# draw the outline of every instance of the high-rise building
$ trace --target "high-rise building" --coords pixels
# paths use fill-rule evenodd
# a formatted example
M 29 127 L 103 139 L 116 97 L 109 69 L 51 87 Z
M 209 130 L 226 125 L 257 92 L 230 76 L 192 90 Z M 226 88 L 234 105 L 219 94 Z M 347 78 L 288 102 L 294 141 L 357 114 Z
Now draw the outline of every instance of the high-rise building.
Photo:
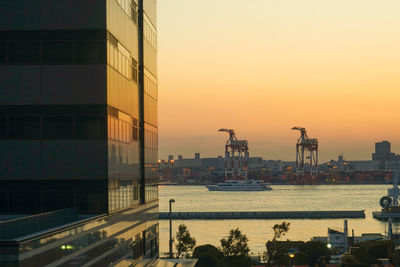
M 157 55 L 156 0 L 63 0 L 45 1 L 13 0 L 0 2 L 0 211 L 2 219 L 17 218 L 23 215 L 35 215 L 35 223 L 26 218 L 0 224 L 0 264 L 13 264 L 17 266 L 71 265 L 102 266 L 127 258 L 134 262 L 144 258 L 156 258 L 158 254 L 158 222 L 157 159 L 158 155 L 157 100 Z M 7 229 L 15 229 L 12 235 L 7 235 Z M 31 223 L 28 228 L 20 228 L 27 222 Z M 49 224 L 46 217 L 55 219 Z
M 381 141 L 383 142 L 379 142 L 375 143 L 375 153 L 372 154 L 372 160 L 377 161 L 389 161 L 393 159 L 395 155 L 394 153 L 391 153 L 391 143 L 387 141 Z

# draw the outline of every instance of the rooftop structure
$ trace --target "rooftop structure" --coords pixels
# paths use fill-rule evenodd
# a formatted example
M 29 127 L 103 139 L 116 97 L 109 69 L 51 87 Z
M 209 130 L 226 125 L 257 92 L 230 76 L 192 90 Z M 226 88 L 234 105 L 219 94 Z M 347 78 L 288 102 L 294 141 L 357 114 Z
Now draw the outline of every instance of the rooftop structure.
M 391 143 L 388 141 L 383 141 L 375 143 L 375 151 L 372 155 L 372 160 L 377 161 L 389 161 L 393 159 L 395 155 L 395 154 L 391 152 Z

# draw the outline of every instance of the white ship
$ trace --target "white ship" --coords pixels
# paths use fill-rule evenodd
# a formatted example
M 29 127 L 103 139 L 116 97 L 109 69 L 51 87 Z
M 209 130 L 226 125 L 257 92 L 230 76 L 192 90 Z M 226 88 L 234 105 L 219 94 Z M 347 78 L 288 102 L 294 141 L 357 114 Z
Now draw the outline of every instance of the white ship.
M 272 190 L 269 184 L 264 183 L 262 180 L 247 179 L 248 175 L 248 171 L 249 151 L 248 144 L 247 140 L 238 140 L 233 129 L 222 128 L 217 131 L 229 133 L 229 138 L 226 143 L 225 148 L 225 161 L 224 159 L 225 166 L 224 170 L 225 178 L 225 182 L 214 185 L 207 185 L 206 187 L 211 191 L 265 191 Z M 228 177 L 245 178 L 241 180 L 228 179 Z
M 218 183 L 217 185 L 209 185 L 205 186 L 210 190 L 208 191 L 265 191 L 272 190 L 270 184 L 264 183 L 264 182 L 260 180 L 256 180 L 250 179 L 252 180 L 226 180 L 226 181 L 222 183 Z

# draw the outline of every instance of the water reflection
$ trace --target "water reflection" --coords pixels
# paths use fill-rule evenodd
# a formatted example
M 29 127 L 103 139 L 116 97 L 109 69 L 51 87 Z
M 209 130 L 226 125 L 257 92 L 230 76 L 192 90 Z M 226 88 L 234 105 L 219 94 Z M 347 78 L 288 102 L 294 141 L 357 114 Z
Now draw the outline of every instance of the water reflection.
M 386 224 L 372 218 L 372 210 L 380 210 L 379 201 L 380 197 L 386 194 L 389 185 L 334 185 L 302 186 L 285 186 L 273 186 L 274 190 L 265 192 L 210 192 L 203 186 L 167 186 L 159 187 L 160 203 L 160 211 L 168 212 L 168 199 L 173 198 L 177 201 L 174 206 L 174 211 L 273 211 L 318 210 L 366 210 L 366 219 L 349 219 L 349 230 L 354 229 L 357 236 L 363 233 L 385 233 Z M 209 243 L 220 246 L 219 240 L 227 235 L 230 229 L 238 227 L 248 236 L 251 250 L 256 253 L 264 251 L 266 242 L 272 235 L 271 227 L 276 223 L 282 222 L 284 220 L 197 220 L 190 220 L 173 221 L 174 234 L 181 223 L 187 225 L 191 233 L 196 239 L 198 245 Z M 327 227 L 343 229 L 343 220 L 338 218 L 333 220 L 285 220 L 291 222 L 290 232 L 284 237 L 293 240 L 309 240 L 314 236 L 327 236 Z M 160 220 L 160 253 L 168 251 L 168 221 Z M 393 228 L 400 228 L 398 222 Z

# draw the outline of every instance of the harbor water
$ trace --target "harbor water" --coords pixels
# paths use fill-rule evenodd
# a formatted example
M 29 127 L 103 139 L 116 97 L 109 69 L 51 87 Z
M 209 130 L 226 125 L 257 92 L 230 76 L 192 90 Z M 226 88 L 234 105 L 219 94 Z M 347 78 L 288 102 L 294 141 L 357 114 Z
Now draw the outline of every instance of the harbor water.
M 312 211 L 335 210 L 366 210 L 366 219 L 349 219 L 349 234 L 353 228 L 356 236 L 365 233 L 380 233 L 385 234 L 386 228 L 386 223 L 372 219 L 372 211 L 380 210 L 379 199 L 387 193 L 387 189 L 392 185 L 274 185 L 272 191 L 248 192 L 226 192 L 210 191 L 204 186 L 159 186 L 159 203 L 161 212 L 168 212 L 169 199 L 174 198 L 173 211 L 191 212 L 210 211 Z M 326 236 L 328 227 L 339 230 L 343 229 L 343 219 L 323 219 L 313 220 L 309 219 L 271 220 L 173 220 L 173 235 L 180 224 L 186 224 L 191 234 L 196 240 L 198 245 L 207 244 L 220 245 L 220 239 L 225 238 L 230 229 L 238 228 L 248 237 L 251 253 L 256 254 L 265 252 L 265 242 L 272 238 L 272 225 L 286 221 L 291 223 L 289 232 L 283 239 L 308 241 L 314 236 Z M 168 252 L 169 226 L 168 220 L 160 220 L 160 253 Z M 394 230 L 398 228 L 400 224 L 394 224 Z

